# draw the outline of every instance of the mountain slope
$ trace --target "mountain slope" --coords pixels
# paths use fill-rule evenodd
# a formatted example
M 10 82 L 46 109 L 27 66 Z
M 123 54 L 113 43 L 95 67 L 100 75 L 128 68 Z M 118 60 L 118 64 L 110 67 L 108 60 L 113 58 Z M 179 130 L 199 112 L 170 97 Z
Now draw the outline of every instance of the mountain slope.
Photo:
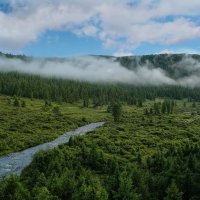
M 138 85 L 177 85 L 194 87 L 198 87 L 200 83 L 200 55 L 172 54 L 171 55 L 165 54 L 156 55 L 134 56 L 123 57 L 103 56 L 84 56 L 68 58 L 36 58 L 19 55 L 4 54 L 0 53 L 0 72 L 11 72 L 15 71 L 20 72 L 39 75 L 47 77 L 55 77 L 70 80 L 79 80 L 88 82 L 119 83 Z

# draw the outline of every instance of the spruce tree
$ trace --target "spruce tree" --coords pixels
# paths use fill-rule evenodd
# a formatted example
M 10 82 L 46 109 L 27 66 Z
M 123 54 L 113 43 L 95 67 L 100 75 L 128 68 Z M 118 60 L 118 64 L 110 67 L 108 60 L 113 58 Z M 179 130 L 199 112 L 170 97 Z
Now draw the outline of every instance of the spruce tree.
M 171 185 L 167 188 L 167 192 L 166 190 L 167 196 L 163 199 L 166 200 L 182 200 L 182 196 L 183 194 L 178 188 L 175 181 L 173 179 Z
M 121 104 L 117 103 L 113 105 L 112 110 L 112 114 L 114 118 L 115 123 L 116 122 L 119 121 L 120 117 L 122 113 L 122 111 Z

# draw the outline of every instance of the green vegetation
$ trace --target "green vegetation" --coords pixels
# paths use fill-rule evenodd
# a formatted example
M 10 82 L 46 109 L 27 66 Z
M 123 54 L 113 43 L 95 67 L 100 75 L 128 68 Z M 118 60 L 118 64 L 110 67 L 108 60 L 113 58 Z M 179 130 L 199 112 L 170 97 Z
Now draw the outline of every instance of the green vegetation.
M 0 73 L 0 120 L 0 140 L 1 154 L 17 151 L 28 147 L 48 141 L 67 131 L 90 122 L 99 121 L 108 121 L 105 125 L 84 136 L 71 138 L 68 143 L 47 151 L 42 151 L 37 154 L 31 164 L 22 173 L 20 177 L 16 176 L 7 177 L 0 184 L 0 200 L 13 200 L 34 199 L 43 200 L 47 199 L 56 200 L 66 199 L 79 200 L 164 200 L 200 200 L 200 88 L 187 88 L 174 86 L 146 87 L 138 87 L 123 85 L 91 84 L 83 82 L 77 82 L 13 73 Z
M 71 138 L 68 144 L 61 145 L 59 148 L 38 153 L 30 166 L 25 169 L 20 177 L 13 176 L 2 181 L 0 187 L 0 199 L 86 199 L 95 199 L 99 200 L 110 199 L 134 199 L 143 200 L 172 199 L 179 200 L 200 199 L 200 169 L 200 117 L 198 113 L 200 106 L 196 101 L 196 107 L 193 107 L 193 103 L 186 100 L 178 100 L 172 101 L 161 99 L 156 99 L 155 101 L 149 100 L 145 101 L 142 107 L 136 106 L 131 106 L 123 104 L 123 112 L 117 123 L 111 120 L 102 127 L 84 136 Z M 173 112 L 162 112 L 163 105 L 170 102 L 171 107 L 173 104 Z M 145 110 L 152 109 L 152 113 L 145 114 Z
M 133 69 L 139 66 L 147 64 L 147 63 L 155 68 L 159 68 L 163 70 L 171 77 L 176 79 L 178 78 L 182 78 L 192 74 L 193 73 L 192 70 L 188 70 L 190 66 L 184 67 L 183 68 L 184 64 L 183 62 L 181 63 L 181 67 L 179 69 L 174 66 L 179 65 L 180 65 L 180 62 L 184 60 L 185 59 L 193 59 L 196 63 L 200 62 L 200 55 L 196 54 L 198 55 L 192 54 L 194 55 L 178 54 L 170 54 L 172 55 L 166 54 L 160 54 L 156 55 L 152 55 L 136 56 L 126 56 L 117 58 L 117 61 L 119 61 L 121 65 L 129 69 Z M 188 64 L 187 62 L 186 65 Z
M 115 123 L 116 122 L 119 121 L 120 117 L 121 117 L 122 111 L 121 104 L 117 103 L 115 103 L 112 107 L 112 114 L 114 118 Z
M 89 99 L 94 106 L 107 105 L 112 102 L 125 102 L 130 105 L 137 105 L 142 107 L 143 102 L 147 99 L 152 100 L 159 97 L 164 98 L 181 99 L 186 98 L 192 101 L 200 101 L 200 88 L 190 88 L 178 86 L 137 86 L 122 84 L 94 84 L 86 82 L 72 81 L 62 79 L 52 78 L 44 78 L 39 76 L 33 75 L 21 74 L 13 72 L 8 73 L 0 72 L 0 94 L 11 96 L 23 97 L 49 100 L 58 102 L 62 102 L 73 103 L 79 101 L 83 101 L 83 106 L 87 108 Z
M 106 112 L 106 107 L 91 108 L 91 106 L 87 108 L 82 108 L 81 102 L 75 103 L 74 104 L 49 102 L 48 101 L 24 98 L 11 97 L 5 96 L 0 96 L 0 138 L 0 155 L 6 154 L 22 150 L 26 148 L 52 140 L 62 134 L 68 131 L 88 123 L 98 121 L 104 121 L 109 116 Z

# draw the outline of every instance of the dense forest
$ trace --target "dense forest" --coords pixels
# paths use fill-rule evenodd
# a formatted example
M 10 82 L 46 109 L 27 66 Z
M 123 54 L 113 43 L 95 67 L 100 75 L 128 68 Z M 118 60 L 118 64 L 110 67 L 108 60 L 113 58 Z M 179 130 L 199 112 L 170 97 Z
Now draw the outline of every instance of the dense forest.
M 1 199 L 29 199 L 30 195 L 34 199 L 97 199 L 101 200 L 108 199 L 140 199 L 144 200 L 155 199 L 160 199 L 171 200 L 176 200 L 187 199 L 198 200 L 200 196 L 200 185 L 199 178 L 200 174 L 199 170 L 200 162 L 199 163 L 200 150 L 199 146 L 188 145 L 176 148 L 172 146 L 168 152 L 159 152 L 147 158 L 139 157 L 136 162 L 126 162 L 103 152 L 99 147 L 94 145 L 89 146 L 85 140 L 81 138 L 70 139 L 69 144 L 53 151 L 42 152 L 37 156 L 33 162 L 23 173 L 20 179 L 14 176 L 3 181 L 1 185 L 0 195 Z
M 0 72 L 0 93 L 6 95 L 33 98 L 46 99 L 50 99 L 54 101 L 76 102 L 81 99 L 92 99 L 95 105 L 103 105 L 113 101 L 120 101 L 125 102 L 131 105 L 137 104 L 139 100 L 140 101 L 144 101 L 146 99 L 154 99 L 158 97 L 164 97 L 168 98 L 181 99 L 186 98 L 197 101 L 200 101 L 200 88 L 193 88 L 177 86 L 135 86 L 124 84 L 95 84 L 86 82 L 74 81 L 52 78 L 46 78 L 34 75 L 21 74 L 16 72 L 12 72 L 8 73 L 4 72 Z

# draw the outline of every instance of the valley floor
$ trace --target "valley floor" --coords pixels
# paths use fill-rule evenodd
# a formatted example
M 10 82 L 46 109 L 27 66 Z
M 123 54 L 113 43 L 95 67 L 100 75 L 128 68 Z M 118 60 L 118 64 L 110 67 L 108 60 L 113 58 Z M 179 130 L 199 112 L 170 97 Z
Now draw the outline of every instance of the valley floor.
M 13 106 L 7 103 L 7 97 L 1 97 L 1 121 L 4 123 L 1 127 L 1 134 L 5 136 L 0 140 L 10 148 L 1 150 L 2 153 L 18 150 L 21 148 L 19 141 L 25 138 L 22 148 L 29 145 L 28 141 L 34 141 L 33 138 L 38 138 L 35 143 L 44 141 L 55 137 L 69 128 L 73 128 L 77 126 L 77 122 L 83 124 L 87 122 L 107 120 L 107 122 L 104 126 L 93 131 L 84 136 L 71 138 L 68 144 L 64 144 L 57 148 L 52 150 L 41 152 L 37 155 L 31 164 L 25 169 L 20 177 L 14 176 L 6 179 L 0 183 L 0 198 L 4 199 L 9 194 L 12 198 L 18 195 L 18 199 L 61 199 L 86 200 L 93 199 L 98 200 L 115 199 L 119 200 L 123 199 L 130 200 L 155 200 L 159 199 L 170 200 L 195 200 L 200 199 L 200 118 L 199 114 L 200 104 L 183 100 L 176 100 L 173 112 L 168 114 L 154 113 L 155 103 L 160 106 L 164 99 L 149 100 L 144 102 L 142 107 L 123 105 L 123 110 L 121 118 L 117 123 L 113 121 L 110 114 L 106 113 L 106 107 L 95 108 L 82 108 L 80 103 L 76 105 L 63 104 L 59 105 L 62 115 L 55 115 L 51 109 L 47 111 L 41 111 L 44 101 L 36 100 L 26 100 L 27 104 L 26 108 L 13 108 Z M 153 113 L 146 113 L 146 109 L 150 110 L 152 107 Z M 33 130 L 29 134 L 24 130 Z M 17 127 L 17 130 L 12 130 L 12 127 Z M 11 146 L 15 144 L 16 150 Z M 33 120 L 27 123 L 27 119 Z
M 78 127 L 92 122 L 103 121 L 109 118 L 109 116 L 106 112 L 106 107 L 96 108 L 98 109 L 90 108 L 82 108 L 82 101 L 75 104 L 59 103 L 52 102 L 50 103 L 43 100 L 23 98 L 17 99 L 19 104 L 20 105 L 13 105 L 16 103 L 14 97 L 4 96 L 0 96 L 0 155 L 8 154 L 8 153 L 20 151 L 29 147 L 38 145 L 56 138 L 60 135 L 66 132 Z M 23 107 L 23 102 L 25 102 L 25 106 Z

